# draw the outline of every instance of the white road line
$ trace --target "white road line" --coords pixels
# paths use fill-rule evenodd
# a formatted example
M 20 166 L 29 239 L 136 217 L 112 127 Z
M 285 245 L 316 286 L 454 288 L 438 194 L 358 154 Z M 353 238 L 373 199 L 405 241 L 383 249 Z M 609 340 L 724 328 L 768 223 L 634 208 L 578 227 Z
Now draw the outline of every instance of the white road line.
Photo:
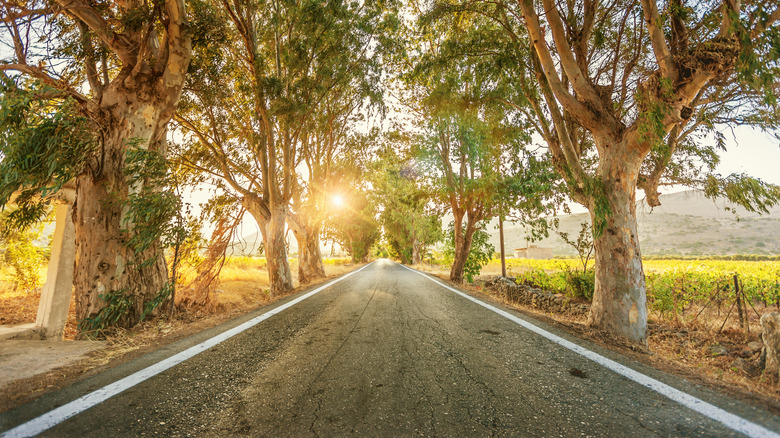
M 59 407 L 3 433 L 1 438 L 23 438 L 35 436 L 80 413 L 178 364 L 183 362 L 289 308 L 346 278 L 366 268 L 366 265 L 326 284 L 291 301 L 273 309 L 244 323 L 148 367 Z
M 780 437 L 778 434 L 763 427 L 659 381 L 551 333 L 529 322 L 519 318 L 505 311 L 490 305 L 414 269 L 401 265 L 409 270 L 422 276 L 446 289 L 459 295 L 518 324 L 527 329 L 606 368 L 664 396 L 709 418 L 719 422 L 731 429 L 751 437 Z

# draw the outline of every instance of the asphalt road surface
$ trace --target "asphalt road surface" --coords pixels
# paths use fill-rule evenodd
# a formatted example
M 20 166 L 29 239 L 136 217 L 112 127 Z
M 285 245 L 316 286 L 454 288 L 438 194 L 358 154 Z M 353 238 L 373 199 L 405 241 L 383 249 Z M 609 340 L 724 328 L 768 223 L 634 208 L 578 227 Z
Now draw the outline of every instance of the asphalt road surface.
M 736 431 L 557 344 L 401 265 L 382 259 L 219 344 L 132 387 L 44 431 L 42 436 L 107 437 L 136 436 L 268 436 L 272 437 L 391 436 L 743 436 Z M 0 415 L 0 430 L 6 431 L 268 311 L 264 308 L 243 319 L 198 335 Z M 639 364 L 533 321 L 531 323 L 745 419 L 754 426 L 752 435 L 774 436 L 780 429 L 780 419 L 758 407 L 746 405 Z

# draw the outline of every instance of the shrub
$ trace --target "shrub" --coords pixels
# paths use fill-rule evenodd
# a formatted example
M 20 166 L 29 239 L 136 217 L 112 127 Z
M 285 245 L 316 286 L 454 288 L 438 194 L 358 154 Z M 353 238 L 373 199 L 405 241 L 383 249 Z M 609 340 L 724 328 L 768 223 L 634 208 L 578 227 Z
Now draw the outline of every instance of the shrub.
M 9 276 L 16 288 L 31 293 L 42 285 L 42 279 L 39 273 L 41 267 L 45 265 L 51 253 L 50 243 L 44 247 L 35 244 L 36 240 L 40 239 L 43 233 L 44 223 L 38 222 L 25 229 L 15 229 L 8 227 L 3 227 L 5 234 L 0 237 L 0 250 L 2 254 L 0 261 L 0 266 L 6 268 Z M 6 219 L 13 209 L 8 209 L 0 218 L 0 222 L 5 223 Z
M 591 269 L 584 271 L 572 269 L 567 267 L 568 268 L 560 273 L 562 273 L 567 284 L 567 295 L 568 295 L 574 298 L 583 298 L 590 302 L 592 300 L 595 288 L 595 270 Z

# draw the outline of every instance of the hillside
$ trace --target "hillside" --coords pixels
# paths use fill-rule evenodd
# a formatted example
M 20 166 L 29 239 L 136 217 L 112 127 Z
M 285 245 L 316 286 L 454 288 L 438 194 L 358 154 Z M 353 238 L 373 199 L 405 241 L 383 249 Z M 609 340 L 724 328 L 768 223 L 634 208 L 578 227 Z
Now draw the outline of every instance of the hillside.
M 640 246 L 643 255 L 707 255 L 758 254 L 771 255 L 780 254 L 780 206 L 775 206 L 768 215 L 759 215 L 720 200 L 716 201 L 705 198 L 702 193 L 694 190 L 660 196 L 662 206 L 650 209 L 642 199 L 637 206 Z M 511 255 L 514 248 L 527 246 L 524 227 L 505 223 L 505 238 L 507 254 Z M 590 221 L 588 213 L 560 216 L 560 229 L 576 237 L 582 222 Z M 551 236 L 541 241 L 531 243 L 543 247 L 552 247 L 554 255 L 575 255 L 575 251 L 558 237 L 555 233 L 551 231 Z M 498 251 L 499 244 L 497 220 L 488 228 L 492 235 L 491 241 Z M 726 211 L 727 206 L 735 211 Z

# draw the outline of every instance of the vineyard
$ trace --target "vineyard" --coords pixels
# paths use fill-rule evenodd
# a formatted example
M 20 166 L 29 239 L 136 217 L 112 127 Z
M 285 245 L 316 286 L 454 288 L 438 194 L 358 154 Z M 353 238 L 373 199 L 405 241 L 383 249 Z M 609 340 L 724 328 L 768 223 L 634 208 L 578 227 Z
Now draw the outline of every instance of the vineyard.
M 644 260 L 647 287 L 648 309 L 657 320 L 678 322 L 683 324 L 700 323 L 719 331 L 734 324 L 747 331 L 758 330 L 759 309 L 780 308 L 780 261 L 687 260 Z M 522 259 L 507 259 L 507 274 L 516 278 L 517 282 L 573 297 L 589 300 L 592 294 L 593 273 L 590 266 L 586 271 L 579 259 L 540 260 Z M 500 264 L 495 259 L 487 268 L 491 272 Z

